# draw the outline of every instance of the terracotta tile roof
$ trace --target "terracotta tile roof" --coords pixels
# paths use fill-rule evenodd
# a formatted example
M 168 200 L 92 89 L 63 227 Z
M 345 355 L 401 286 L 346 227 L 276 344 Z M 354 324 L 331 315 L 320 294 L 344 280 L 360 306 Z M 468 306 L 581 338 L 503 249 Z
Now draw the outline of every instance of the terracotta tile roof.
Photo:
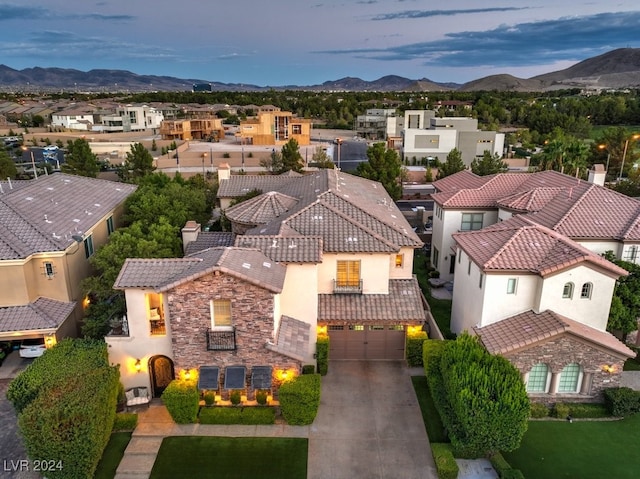
M 291 317 L 283 315 L 280 320 L 276 343 L 275 344 L 267 343 L 266 348 L 273 351 L 301 361 L 305 360 L 309 350 L 309 346 L 311 325 Z
M 322 263 L 322 240 L 320 237 L 300 236 L 282 236 L 260 235 L 240 235 L 236 237 L 235 245 L 239 247 L 258 249 L 273 261 L 280 263 Z
M 284 283 L 285 273 L 285 267 L 273 262 L 262 253 L 255 249 L 228 247 L 219 247 L 200 251 L 191 256 L 183 258 L 143 259 L 127 259 L 124 264 L 114 285 L 114 289 L 147 288 L 162 292 L 216 271 L 228 274 L 276 293 L 281 292 Z
M 515 193 L 498 200 L 497 205 L 502 208 L 512 210 L 518 212 L 532 212 L 539 211 L 556 197 L 562 190 L 562 188 L 556 187 L 551 188 L 547 187 L 539 187 L 528 191 Z
M 17 188 L 10 189 L 7 182 L 1 183 L 3 193 L 0 193 L 0 260 L 25 258 L 34 253 L 43 252 L 62 251 L 74 243 L 73 235 L 82 235 L 95 226 L 97 222 L 104 221 L 107 214 L 123 202 L 135 190 L 137 186 L 122 183 L 59 173 L 24 182 L 19 182 Z
M 63 302 L 41 297 L 33 302 L 25 305 L 5 307 L 0 308 L 0 336 L 4 333 L 8 333 L 43 330 L 48 331 L 57 330 L 73 311 L 76 304 L 75 302 Z
M 422 324 L 426 318 L 420 297 L 420 290 L 416 279 L 400 279 L 396 280 L 389 280 L 389 294 L 318 294 L 318 322 L 328 324 L 352 324 L 371 323 L 404 324 Z
M 210 248 L 222 246 L 233 246 L 235 241 L 235 234 L 230 232 L 224 232 L 212 231 L 208 232 L 200 231 L 196 240 L 188 243 L 185 251 L 185 255 L 188 256 L 203 250 Z
M 265 224 L 289 211 L 297 204 L 299 200 L 290 196 L 274 191 L 269 191 L 258 196 L 242 202 L 225 210 L 225 214 L 230 221 L 248 225 L 258 225 Z
M 517 271 L 535 273 L 543 276 L 582 262 L 588 263 L 603 269 L 613 276 L 627 276 L 626 271 L 568 238 L 530 220 L 528 216 L 517 216 L 507 220 L 490 226 L 481 230 L 457 233 L 452 235 L 456 242 L 483 271 Z
M 464 170 L 453 175 L 451 175 L 433 182 L 433 185 L 438 192 L 454 192 L 463 189 L 472 189 L 477 188 L 482 185 L 486 181 L 484 177 L 479 176 L 468 170 Z
M 288 183 L 296 180 L 296 177 L 277 175 L 232 175 L 230 179 L 222 182 L 221 180 L 217 196 L 220 198 L 232 198 L 242 196 L 254 190 L 258 190 L 264 192 L 278 190 Z
M 634 357 L 635 353 L 611 334 L 605 331 L 601 331 L 565 317 L 549 310 L 540 313 L 536 313 L 530 310 L 481 328 L 474 328 L 474 332 L 479 336 L 482 343 L 491 354 L 506 354 L 517 350 L 529 348 L 533 346 L 553 339 L 561 335 L 570 335 L 592 344 L 602 347 L 616 355 L 625 357 Z

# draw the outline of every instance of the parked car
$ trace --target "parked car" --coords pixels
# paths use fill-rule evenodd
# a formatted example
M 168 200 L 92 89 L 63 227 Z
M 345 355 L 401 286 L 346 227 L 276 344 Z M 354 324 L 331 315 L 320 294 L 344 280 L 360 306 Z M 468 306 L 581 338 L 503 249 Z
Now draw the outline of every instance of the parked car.
M 28 339 L 22 340 L 20 347 L 19 353 L 20 357 L 25 358 L 36 358 L 42 356 L 46 350 L 44 338 L 35 338 L 33 339 Z

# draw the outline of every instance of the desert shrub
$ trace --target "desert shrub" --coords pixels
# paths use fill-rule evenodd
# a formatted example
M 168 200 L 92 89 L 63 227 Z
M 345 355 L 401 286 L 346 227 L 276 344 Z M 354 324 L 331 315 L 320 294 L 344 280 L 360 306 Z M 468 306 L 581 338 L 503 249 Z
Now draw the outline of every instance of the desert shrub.
M 204 401 L 206 406 L 212 406 L 215 402 L 215 393 L 211 391 L 206 391 L 203 396 Z
M 459 468 L 453 455 L 453 449 L 451 445 L 443 443 L 433 443 L 431 446 L 432 453 L 436 467 L 438 476 L 439 479 L 457 479 Z
M 230 401 L 232 405 L 236 406 L 240 404 L 241 400 L 241 391 L 239 390 L 232 390 L 230 394 Z
M 311 364 L 306 364 L 308 365 L 303 365 L 302 370 L 302 374 L 314 374 L 315 372 L 315 366 Z
M 317 339 L 316 347 L 317 365 L 317 369 L 319 374 L 323 376 L 327 374 L 328 370 L 328 359 L 329 343 L 329 339 L 328 335 L 319 335 Z
M 631 389 L 627 387 L 619 387 L 617 388 L 613 388 L 605 389 L 604 392 L 605 405 L 612 415 L 618 417 L 626 417 L 634 414 L 640 411 L 640 392 Z
M 289 425 L 310 425 L 316 417 L 320 401 L 320 397 L 321 383 L 319 374 L 301 375 L 293 379 L 282 384 L 279 390 L 279 400 L 282 414 Z
M 548 417 L 550 413 L 549 408 L 545 404 L 539 403 L 531 403 L 530 416 L 532 418 L 541 418 Z
M 134 430 L 137 425 L 138 415 L 133 413 L 116 413 L 115 419 L 113 427 L 113 431 L 130 431 Z
M 252 425 L 269 425 L 275 423 L 275 409 L 271 407 L 244 407 L 240 408 L 215 407 L 200 410 L 199 421 L 202 424 L 222 424 L 227 425 L 231 424 Z
M 258 390 L 255 395 L 257 403 L 260 405 L 266 405 L 267 401 L 268 395 L 267 391 L 262 390 Z
M 554 404 L 552 411 L 553 416 L 557 418 L 563 418 L 561 419 L 567 418 L 570 414 L 570 408 L 569 404 L 559 402 L 559 403 Z
M 174 379 L 169 384 L 162 395 L 162 400 L 168 411 L 175 422 L 179 424 L 193 423 L 197 422 L 198 409 L 199 405 L 199 394 L 194 381 Z
M 423 366 L 423 343 L 427 338 L 427 333 L 423 331 L 412 333 L 408 333 L 406 341 L 406 350 L 407 364 L 411 367 L 419 367 Z

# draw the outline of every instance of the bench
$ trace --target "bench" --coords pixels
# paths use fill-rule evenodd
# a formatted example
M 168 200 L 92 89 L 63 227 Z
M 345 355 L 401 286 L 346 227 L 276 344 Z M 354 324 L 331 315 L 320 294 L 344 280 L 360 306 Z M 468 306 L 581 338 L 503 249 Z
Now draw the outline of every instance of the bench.
M 150 399 L 149 393 L 147 387 L 133 387 L 125 391 L 126 403 L 127 407 L 143 405 L 149 405 Z

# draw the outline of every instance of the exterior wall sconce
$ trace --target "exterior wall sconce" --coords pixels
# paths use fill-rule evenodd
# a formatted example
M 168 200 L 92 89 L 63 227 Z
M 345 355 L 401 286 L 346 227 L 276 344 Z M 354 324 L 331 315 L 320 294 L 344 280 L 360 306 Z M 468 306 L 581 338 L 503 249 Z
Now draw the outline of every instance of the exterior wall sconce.
M 615 372 L 615 366 L 611 365 L 605 365 L 601 367 L 603 371 L 609 374 L 611 374 Z
M 136 359 L 135 365 L 134 365 L 136 373 L 140 373 L 142 365 L 141 366 L 141 361 L 140 359 Z
M 191 374 L 190 370 L 186 370 L 185 375 L 186 376 L 184 376 L 186 380 L 190 380 L 191 378 Z

